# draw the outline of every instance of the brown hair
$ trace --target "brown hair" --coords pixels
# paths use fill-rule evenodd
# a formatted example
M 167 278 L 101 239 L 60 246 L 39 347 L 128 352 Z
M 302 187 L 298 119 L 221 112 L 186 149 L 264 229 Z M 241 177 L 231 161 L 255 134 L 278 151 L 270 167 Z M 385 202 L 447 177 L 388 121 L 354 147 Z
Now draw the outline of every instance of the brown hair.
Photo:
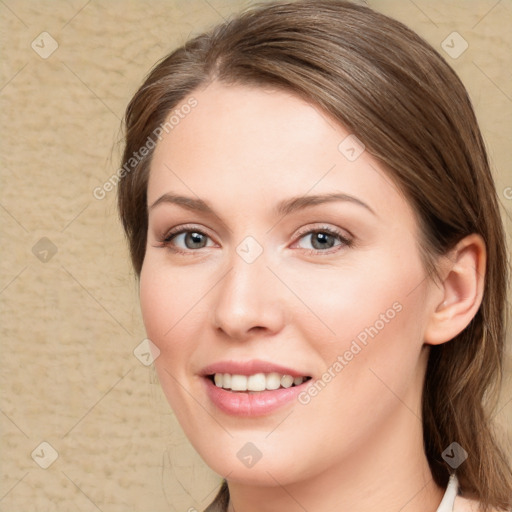
M 468 95 L 457 75 L 430 45 L 402 24 L 364 6 L 337 0 L 301 0 L 294 2 L 276 2 L 254 8 L 187 42 L 156 65 L 128 106 L 125 117 L 126 143 L 123 161 L 124 166 L 166 120 L 172 110 L 197 88 L 215 80 L 229 84 L 262 85 L 285 89 L 320 107 L 364 142 L 368 151 L 378 159 L 406 196 L 416 212 L 422 233 L 419 242 L 427 271 L 435 278 L 435 257 L 447 253 L 461 238 L 476 232 L 484 238 L 488 254 L 483 303 L 469 326 L 450 342 L 431 348 L 423 394 L 424 447 L 435 482 L 445 487 L 451 470 L 440 455 L 454 441 L 458 442 L 470 456 L 456 471 L 463 491 L 479 499 L 485 511 L 492 507 L 508 509 L 512 506 L 512 472 L 505 453 L 499 448 L 492 430 L 491 413 L 500 386 L 505 337 L 506 281 L 506 250 L 497 197 L 485 149 Z M 134 269 L 139 275 L 144 259 L 147 231 L 146 191 L 152 151 L 119 182 L 118 207 L 129 242 Z

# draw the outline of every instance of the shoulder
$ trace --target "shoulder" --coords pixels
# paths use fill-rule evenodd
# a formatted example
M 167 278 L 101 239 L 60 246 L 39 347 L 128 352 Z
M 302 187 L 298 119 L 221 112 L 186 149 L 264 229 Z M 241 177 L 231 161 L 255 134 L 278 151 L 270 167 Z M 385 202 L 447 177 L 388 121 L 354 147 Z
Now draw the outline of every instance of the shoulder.
M 479 512 L 479 503 L 475 500 L 470 499 L 461 497 L 462 496 L 457 496 L 454 503 L 453 512 Z
M 461 496 L 457 496 L 454 503 L 453 512 L 480 512 L 480 506 L 478 501 L 469 498 L 465 498 Z M 488 512 L 499 512 L 498 510 L 493 508 Z

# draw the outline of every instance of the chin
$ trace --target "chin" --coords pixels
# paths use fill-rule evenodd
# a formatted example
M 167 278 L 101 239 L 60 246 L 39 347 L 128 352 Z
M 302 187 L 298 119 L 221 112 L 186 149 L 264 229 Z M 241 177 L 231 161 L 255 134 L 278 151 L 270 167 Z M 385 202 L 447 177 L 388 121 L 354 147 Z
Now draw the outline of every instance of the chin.
M 299 452 L 300 446 L 295 448 L 287 446 L 276 446 L 264 441 L 246 441 L 252 436 L 236 436 L 232 438 L 225 434 L 225 443 L 204 444 L 204 431 L 198 443 L 194 443 L 193 437 L 189 437 L 194 447 L 206 464 L 216 473 L 229 481 L 242 484 L 267 486 L 286 485 L 309 478 L 314 471 L 310 465 L 298 463 L 297 458 L 293 455 Z M 300 461 L 307 460 L 304 453 Z

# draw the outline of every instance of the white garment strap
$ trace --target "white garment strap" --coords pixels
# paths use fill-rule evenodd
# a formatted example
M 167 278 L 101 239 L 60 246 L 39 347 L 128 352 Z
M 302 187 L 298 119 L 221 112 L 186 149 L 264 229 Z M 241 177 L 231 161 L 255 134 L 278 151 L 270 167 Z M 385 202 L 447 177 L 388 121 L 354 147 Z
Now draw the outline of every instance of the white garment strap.
M 446 491 L 442 500 L 436 512 L 453 512 L 455 500 L 458 494 L 459 485 L 458 484 L 458 480 L 455 474 L 451 474 Z

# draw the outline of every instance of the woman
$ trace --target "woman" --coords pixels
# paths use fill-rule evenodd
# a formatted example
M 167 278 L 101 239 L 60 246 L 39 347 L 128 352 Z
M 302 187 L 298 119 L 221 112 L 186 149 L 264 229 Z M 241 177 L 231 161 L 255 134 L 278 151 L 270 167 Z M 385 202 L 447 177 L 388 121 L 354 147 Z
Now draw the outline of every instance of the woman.
M 486 153 L 467 93 L 454 72 L 430 46 L 403 25 L 364 6 L 335 0 L 276 2 L 249 11 L 186 43 L 155 66 L 126 111 L 126 143 L 118 203 L 139 284 L 145 330 L 160 354 L 155 362 L 161 385 L 183 429 L 201 457 L 226 480 L 208 511 L 339 510 L 362 511 L 509 510 L 512 504 L 512 470 L 493 436 L 490 415 L 493 393 L 498 388 L 504 349 L 506 276 L 504 235 Z

